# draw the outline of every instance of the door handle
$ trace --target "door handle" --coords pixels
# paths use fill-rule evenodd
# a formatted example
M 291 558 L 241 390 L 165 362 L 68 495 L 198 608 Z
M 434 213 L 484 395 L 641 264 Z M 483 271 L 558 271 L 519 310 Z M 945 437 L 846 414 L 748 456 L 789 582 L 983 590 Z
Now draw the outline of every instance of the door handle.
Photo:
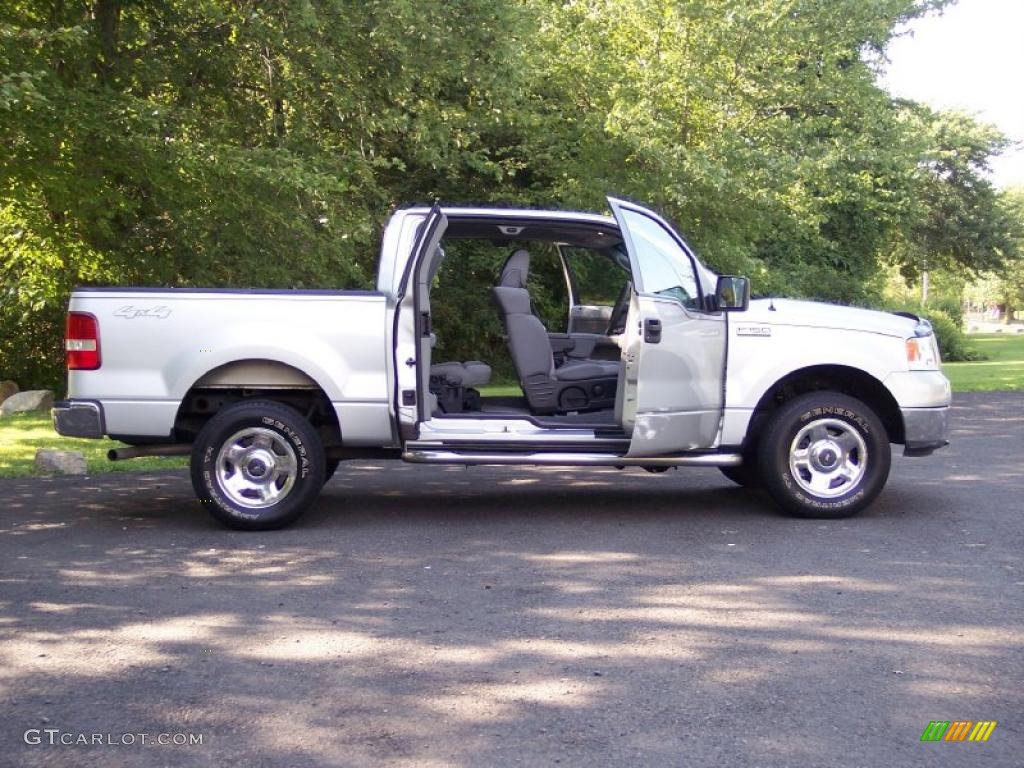
M 415 358 L 409 357 L 405 362 L 406 365 L 410 367 L 415 367 L 416 363 L 416 362 Z
M 660 319 L 654 318 L 647 318 L 644 322 L 644 333 L 643 335 L 645 343 L 656 344 L 661 342 L 662 325 Z

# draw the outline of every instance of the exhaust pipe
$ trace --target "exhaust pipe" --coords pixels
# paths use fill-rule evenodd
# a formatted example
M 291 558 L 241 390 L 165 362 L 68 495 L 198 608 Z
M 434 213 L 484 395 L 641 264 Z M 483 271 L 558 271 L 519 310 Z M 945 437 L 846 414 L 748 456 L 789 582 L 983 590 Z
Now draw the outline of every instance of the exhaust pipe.
M 133 446 L 108 450 L 107 457 L 109 461 L 117 461 L 150 456 L 185 456 L 191 453 L 192 446 L 188 444 L 157 444 L 153 445 Z

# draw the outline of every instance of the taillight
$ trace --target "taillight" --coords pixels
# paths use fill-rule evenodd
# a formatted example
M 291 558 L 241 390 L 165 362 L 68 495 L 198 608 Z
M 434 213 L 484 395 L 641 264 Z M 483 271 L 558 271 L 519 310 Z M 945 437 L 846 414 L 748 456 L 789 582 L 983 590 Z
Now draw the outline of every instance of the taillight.
M 101 364 L 101 358 L 98 322 L 95 316 L 89 313 L 79 312 L 69 312 L 66 321 L 66 365 L 69 370 L 94 370 L 99 368 Z

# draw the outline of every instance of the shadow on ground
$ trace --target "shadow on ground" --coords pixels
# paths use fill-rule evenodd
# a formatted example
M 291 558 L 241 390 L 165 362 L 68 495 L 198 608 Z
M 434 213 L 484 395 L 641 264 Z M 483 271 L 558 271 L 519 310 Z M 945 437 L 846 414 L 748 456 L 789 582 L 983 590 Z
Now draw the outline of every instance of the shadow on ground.
M 848 521 L 799 521 L 780 517 L 762 497 L 739 490 L 711 470 L 649 475 L 641 471 L 426 467 L 383 463 L 348 464 L 327 487 L 318 506 L 294 528 L 265 535 L 221 530 L 198 508 L 184 473 L 0 483 L 0 644 L 4 750 L 21 765 L 633 765 L 1015 765 L 1022 747 L 1021 688 L 1024 677 L 1019 456 L 1024 445 L 1024 416 L 1017 396 L 981 395 L 959 400 L 954 445 L 933 460 L 896 460 L 889 488 L 869 513 Z M 29 727 L 75 733 L 199 733 L 202 746 L 46 747 L 22 743 Z M 920 734 L 933 719 L 995 719 L 1000 723 L 987 744 L 921 744 Z

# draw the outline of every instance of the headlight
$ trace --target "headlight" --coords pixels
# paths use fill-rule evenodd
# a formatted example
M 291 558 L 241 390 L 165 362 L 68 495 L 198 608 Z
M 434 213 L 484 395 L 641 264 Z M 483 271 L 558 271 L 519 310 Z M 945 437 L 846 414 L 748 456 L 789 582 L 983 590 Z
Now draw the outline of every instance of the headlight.
M 906 340 L 906 351 L 909 370 L 938 370 L 940 366 L 940 357 L 936 339 L 933 333 L 923 336 L 916 336 Z

